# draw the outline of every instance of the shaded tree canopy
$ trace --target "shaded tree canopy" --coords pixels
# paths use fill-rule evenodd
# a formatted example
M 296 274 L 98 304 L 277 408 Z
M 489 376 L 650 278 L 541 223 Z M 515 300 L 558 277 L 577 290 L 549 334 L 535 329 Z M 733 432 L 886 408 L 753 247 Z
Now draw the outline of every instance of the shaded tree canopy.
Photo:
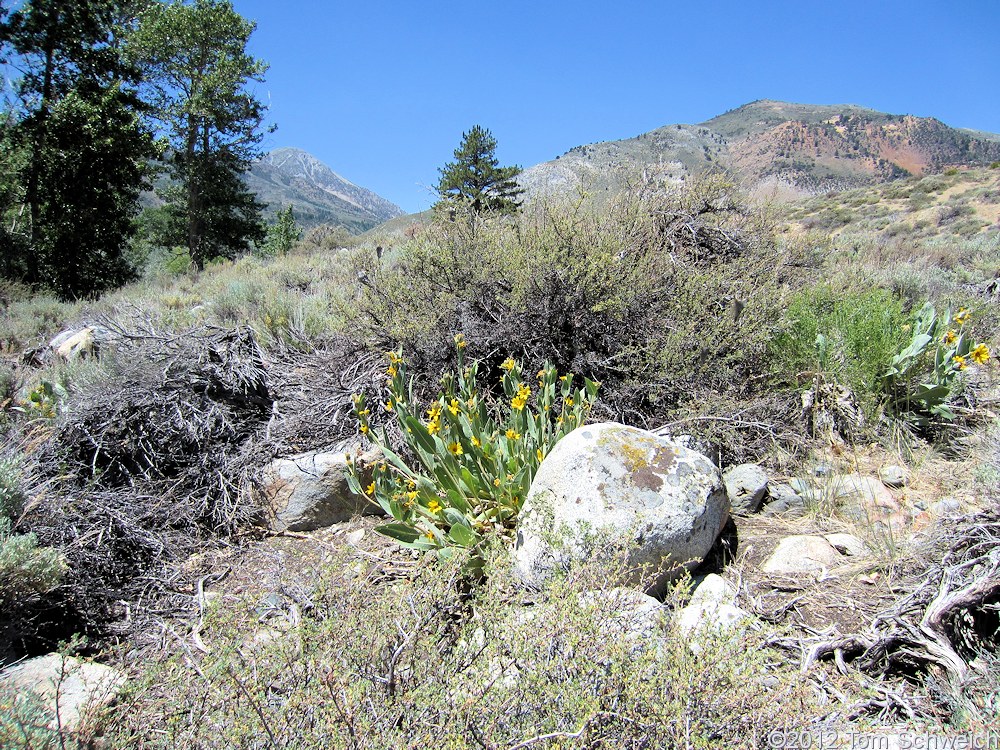
M 4 275 L 52 289 L 65 298 L 93 296 L 128 281 L 135 273 L 126 256 L 141 189 L 146 186 L 147 162 L 158 153 L 141 116 L 142 107 L 135 91 L 140 72 L 120 56 L 120 34 L 129 27 L 131 3 L 102 0 L 27 0 L 0 22 L 0 40 L 12 67 L 22 73 L 16 87 L 18 98 L 8 116 L 3 136 L 5 166 L 9 167 L 2 190 Z

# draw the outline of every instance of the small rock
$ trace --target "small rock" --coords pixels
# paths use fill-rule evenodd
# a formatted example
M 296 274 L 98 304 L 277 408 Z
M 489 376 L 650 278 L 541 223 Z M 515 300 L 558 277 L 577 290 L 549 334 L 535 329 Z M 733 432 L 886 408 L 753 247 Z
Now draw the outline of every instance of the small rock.
M 762 515 L 774 516 L 798 517 L 805 514 L 806 507 L 804 498 L 795 491 L 791 485 L 786 484 L 769 485 L 768 492 L 771 499 L 763 508 Z
M 75 734 L 79 731 L 82 721 L 90 712 L 109 705 L 114 702 L 124 686 L 127 678 L 124 673 L 111 667 L 95 663 L 81 661 L 73 657 L 53 653 L 31 659 L 10 667 L 0 674 L 0 684 L 12 688 L 18 692 L 33 692 L 42 700 L 50 717 L 49 727 L 55 730 L 61 728 L 64 733 Z
M 309 531 L 349 520 L 357 515 L 382 514 L 382 509 L 350 490 L 346 476 L 349 454 L 344 452 L 330 453 L 311 452 L 289 458 L 277 459 L 264 470 L 264 491 L 274 514 L 272 525 L 273 530 Z M 369 453 L 355 458 L 358 465 L 363 467 L 376 460 L 377 454 Z M 370 481 L 367 476 L 362 481 Z
M 781 540 L 774 552 L 763 565 L 762 569 L 765 573 L 774 574 L 791 575 L 821 572 L 841 563 L 841 555 L 831 543 L 821 536 L 795 535 Z
M 578 598 L 579 605 L 586 607 L 594 607 L 605 613 L 612 613 L 602 624 L 602 632 L 606 635 L 623 638 L 627 640 L 640 639 L 647 640 L 653 636 L 662 635 L 665 627 L 665 608 L 658 600 L 634 589 L 614 588 L 607 590 L 589 591 L 581 593 Z
M 707 631 L 718 633 L 733 630 L 740 624 L 750 619 L 750 615 L 744 610 L 732 604 L 692 604 L 681 609 L 674 621 L 674 627 L 683 635 L 689 637 L 693 636 L 700 632 Z M 700 648 L 700 644 L 692 643 L 692 648 L 697 652 Z
M 712 573 L 707 575 L 697 583 L 690 600 L 689 605 L 712 605 L 735 604 L 736 588 L 720 575 Z
M 853 520 L 868 523 L 891 521 L 895 524 L 895 519 L 900 516 L 901 507 L 886 487 L 877 479 L 854 474 L 834 476 L 823 489 L 823 497 L 832 501 L 837 509 L 845 516 Z
M 757 464 L 743 464 L 728 469 L 723 475 L 733 512 L 754 513 L 759 511 L 768 486 L 768 479 L 766 474 Z
M 815 488 L 816 486 L 815 482 L 810 482 L 802 478 L 795 477 L 789 480 L 788 486 L 790 486 L 795 493 L 801 494 Z
M 859 539 L 853 535 L 845 533 L 834 533 L 832 534 L 826 534 L 824 538 L 842 554 L 853 557 L 864 557 L 868 552 L 868 547 Z
M 931 510 L 934 515 L 941 516 L 950 516 L 960 513 L 962 505 L 960 501 L 951 497 L 946 497 L 937 502 L 932 506 Z
M 906 468 L 896 465 L 886 465 L 879 468 L 878 475 L 883 484 L 891 488 L 901 488 L 908 485 L 910 480 L 910 474 Z
M 678 612 L 673 622 L 673 627 L 682 635 L 691 639 L 690 646 L 693 652 L 699 653 L 703 647 L 698 637 L 707 633 L 718 634 L 743 630 L 740 626 L 752 619 L 748 613 L 735 605 L 736 589 L 727 581 L 717 574 L 708 574 L 696 587 L 689 603 Z

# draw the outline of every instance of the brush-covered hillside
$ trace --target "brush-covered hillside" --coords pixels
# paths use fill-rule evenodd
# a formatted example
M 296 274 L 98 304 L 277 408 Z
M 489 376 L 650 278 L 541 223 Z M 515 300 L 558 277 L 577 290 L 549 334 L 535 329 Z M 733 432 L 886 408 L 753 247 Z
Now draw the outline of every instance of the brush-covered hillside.
M 852 105 L 810 105 L 758 100 L 696 125 L 668 125 L 630 139 L 577 146 L 554 160 L 526 169 L 521 182 L 535 193 L 572 190 L 580 187 L 600 193 L 651 179 L 681 180 L 713 170 L 725 170 L 751 188 L 762 188 L 782 196 L 795 196 L 874 185 L 907 176 L 941 172 L 949 166 L 986 166 L 1000 159 L 1000 142 L 996 135 L 952 128 L 936 119 L 884 113 Z
M 946 170 L 774 206 L 720 174 L 654 181 L 596 200 L 529 200 L 514 216 L 441 216 L 344 247 L 301 241 L 287 253 L 210 262 L 201 270 L 165 267 L 94 302 L 66 303 L 7 284 L 0 309 L 0 659 L 8 663 L 53 652 L 60 686 L 80 661 L 101 664 L 116 696 L 72 723 L 20 683 L 0 682 L 0 746 L 56 747 L 97 735 L 106 747 L 615 747 L 763 747 L 776 731 L 986 733 L 996 724 L 1000 517 L 1000 391 L 996 168 Z M 603 536 L 589 525 L 604 506 L 590 506 L 583 523 L 551 530 L 548 578 L 526 579 L 519 566 L 524 510 L 567 444 L 607 421 L 635 430 L 622 455 L 645 513 L 664 504 L 658 492 L 703 473 L 726 512 L 711 519 L 708 552 L 643 566 L 632 553 L 660 535 Z M 562 468 L 572 507 L 627 472 L 604 462 L 600 482 Z M 718 124 L 732 138 L 753 128 Z

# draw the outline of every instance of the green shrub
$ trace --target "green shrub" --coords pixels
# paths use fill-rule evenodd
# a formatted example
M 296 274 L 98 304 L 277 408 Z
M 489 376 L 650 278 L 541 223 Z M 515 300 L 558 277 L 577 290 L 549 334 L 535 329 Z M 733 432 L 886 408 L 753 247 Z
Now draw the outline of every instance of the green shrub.
M 11 520 L 0 517 L 0 608 L 12 607 L 27 596 L 45 593 L 58 585 L 66 569 L 65 559 L 55 548 L 38 547 L 35 534 L 11 534 Z
M 25 498 L 22 486 L 21 467 L 21 459 L 14 453 L 6 455 L 0 455 L 0 518 L 12 519 L 20 516 L 23 511 Z
M 810 380 L 817 374 L 851 387 L 869 414 L 876 413 L 882 398 L 882 378 L 907 335 L 905 329 L 907 323 L 901 300 L 889 291 L 877 288 L 861 291 L 839 289 L 820 283 L 793 296 L 785 312 L 780 331 L 769 345 L 776 371 L 784 380 L 791 382 Z
M 30 748 L 34 750 L 51 750 L 62 747 L 72 747 L 64 738 L 60 738 L 58 730 L 49 727 L 52 718 L 50 710 L 42 698 L 33 692 L 15 691 L 9 687 L 0 685 L 0 748 Z
M 372 248 L 361 248 L 347 257 L 356 288 L 338 302 L 346 334 L 363 339 L 371 348 L 386 350 L 402 345 L 416 370 L 436 375 L 455 363 L 453 357 L 443 357 L 454 330 L 464 331 L 475 348 L 469 355 L 499 363 L 497 352 L 508 352 L 532 371 L 551 361 L 560 371 L 586 372 L 601 383 L 603 416 L 623 420 L 661 419 L 664 413 L 700 395 L 741 386 L 764 370 L 764 347 L 774 321 L 773 308 L 781 267 L 765 214 L 748 208 L 729 186 L 718 182 L 667 195 L 662 191 L 623 196 L 602 208 L 586 202 L 536 203 L 515 219 L 482 221 L 474 234 L 460 223 L 439 223 L 399 246 L 394 258 L 378 257 Z
M 392 413 L 414 461 L 408 462 L 390 448 L 385 429 L 370 430 L 370 407 L 364 394 L 355 396 L 354 402 L 361 433 L 372 439 L 387 461 L 375 472 L 372 483 L 365 488 L 353 463 L 348 477 L 353 491 L 380 505 L 396 522 L 377 527 L 377 531 L 412 548 L 446 550 L 455 546 L 475 548 L 487 534 L 510 534 L 539 464 L 561 438 L 583 423 L 596 397 L 598 384 L 584 378 L 584 388 L 574 390 L 572 374 L 560 376 L 551 364 L 539 371 L 536 390 L 524 381 L 520 366 L 509 358 L 501 365 L 504 399 L 491 408 L 493 400 L 477 381 L 479 362 L 464 363 L 465 338 L 460 335 L 455 338 L 458 364 L 457 374 L 447 374 L 442 381 L 443 390 L 427 405 L 425 422 L 400 352 L 389 352 L 390 400 L 382 407 Z
M 805 726 L 831 710 L 818 704 L 811 685 L 785 657 L 766 646 L 771 630 L 698 639 L 703 649 L 695 654 L 688 639 L 663 628 L 639 637 L 626 636 L 628 614 L 587 592 L 606 590 L 617 572 L 613 562 L 575 568 L 567 579 L 532 596 L 535 606 L 523 606 L 525 595 L 510 581 L 509 563 L 502 555 L 486 559 L 486 582 L 470 594 L 461 584 L 461 555 L 451 564 L 410 566 L 404 577 L 384 575 L 385 561 L 352 556 L 348 545 L 336 550 L 313 594 L 314 612 L 290 633 L 272 629 L 273 638 L 248 636 L 248 627 L 260 627 L 253 605 L 228 604 L 207 615 L 202 633 L 207 653 L 179 653 L 163 662 L 146 662 L 142 675 L 116 710 L 105 738 L 109 747 L 192 749 L 278 747 L 379 750 L 383 748 L 554 747 L 614 747 L 622 750 L 726 747 L 736 750 L 764 747 L 768 731 Z M 834 676 L 852 700 L 856 691 Z M 678 606 L 681 591 L 668 604 Z

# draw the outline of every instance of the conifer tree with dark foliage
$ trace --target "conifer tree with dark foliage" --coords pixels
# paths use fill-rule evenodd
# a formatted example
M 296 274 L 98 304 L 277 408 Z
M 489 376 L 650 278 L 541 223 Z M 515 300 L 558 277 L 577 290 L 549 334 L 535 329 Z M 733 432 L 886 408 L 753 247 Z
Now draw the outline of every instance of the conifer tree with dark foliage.
M 137 33 L 129 39 L 128 52 L 145 73 L 144 91 L 163 134 L 170 142 L 169 172 L 179 188 L 170 194 L 167 209 L 173 218 L 167 225 L 176 229 L 171 243 L 185 246 L 198 269 L 214 257 L 232 258 L 264 240 L 266 232 L 261 215 L 263 208 L 242 179 L 260 153 L 261 125 L 267 108 L 246 88 L 250 81 L 261 81 L 268 65 L 245 52 L 255 25 L 238 14 L 228 0 L 173 0 L 151 4 L 143 14 Z
M 523 191 L 515 180 L 522 170 L 517 166 L 501 167 L 495 154 L 497 142 L 489 130 L 476 125 L 468 132 L 463 133 L 462 142 L 454 152 L 455 161 L 439 169 L 440 178 L 436 188 L 440 199 L 434 207 L 452 210 L 464 206 L 475 216 L 488 213 L 503 214 L 514 214 L 520 207 L 520 197 Z
M 2 269 L 5 275 L 21 279 L 33 286 L 50 288 L 64 298 L 92 297 L 129 280 L 135 273 L 126 256 L 140 193 L 145 185 L 148 160 L 157 154 L 152 137 L 142 122 L 135 86 L 140 72 L 125 63 L 119 53 L 118 34 L 128 23 L 128 3 L 103 0 L 27 0 L 0 22 L 0 41 L 6 42 L 6 55 L 23 74 L 17 85 L 19 111 L 5 136 L 16 165 L 15 185 L 5 186 L 19 196 L 21 206 L 0 206 L 18 215 L 4 224 L 8 254 Z

